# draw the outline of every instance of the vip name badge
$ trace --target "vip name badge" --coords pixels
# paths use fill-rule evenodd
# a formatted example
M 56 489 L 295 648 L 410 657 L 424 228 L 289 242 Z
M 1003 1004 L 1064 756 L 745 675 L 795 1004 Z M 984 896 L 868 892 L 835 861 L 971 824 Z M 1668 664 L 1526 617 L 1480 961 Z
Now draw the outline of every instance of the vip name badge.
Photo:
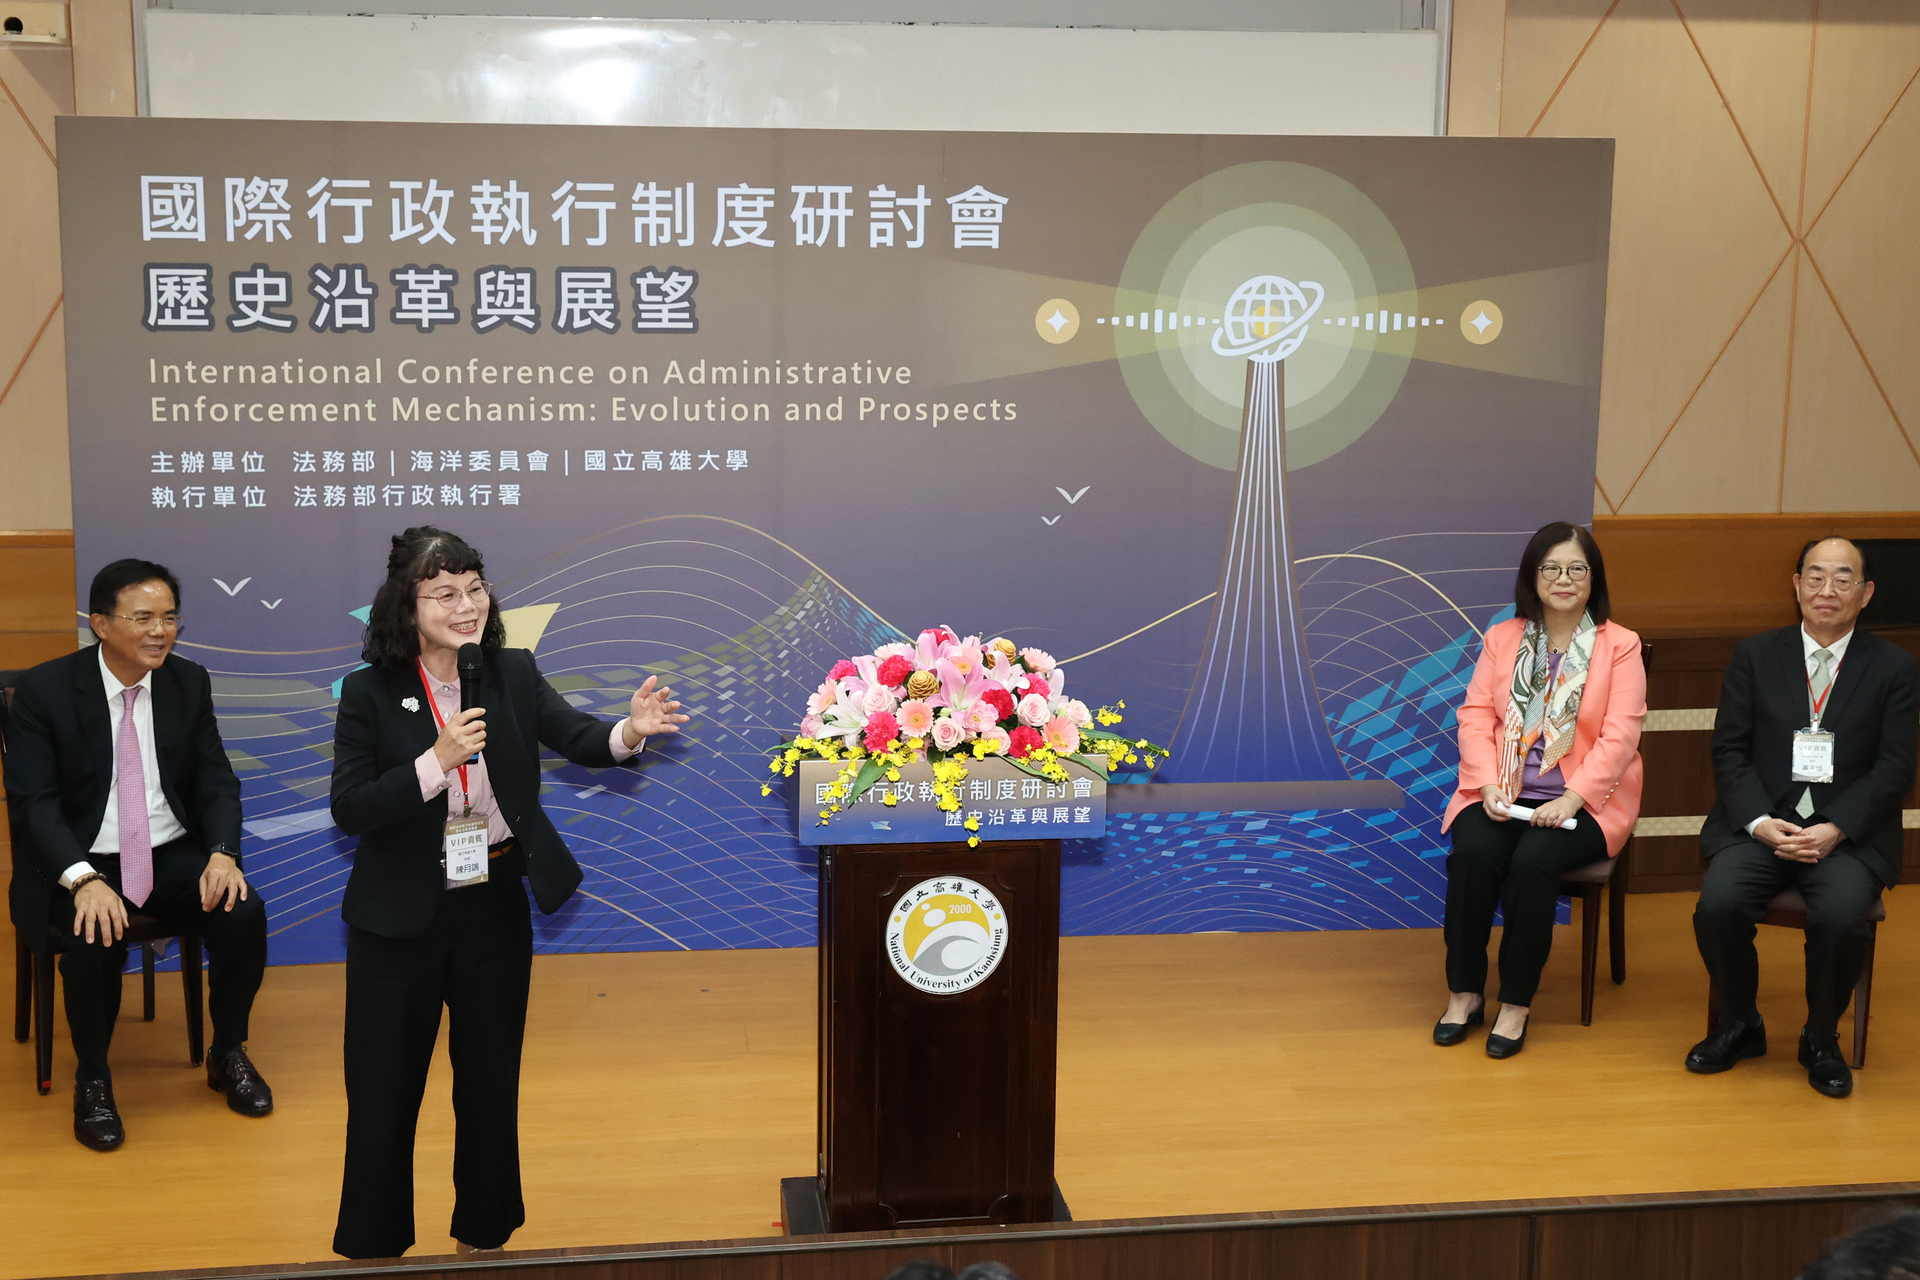
M 1792 779 L 1799 782 L 1832 783 L 1834 774 L 1835 740 L 1833 733 L 1814 729 L 1795 731 L 1792 742 Z
M 885 933 L 885 947 L 894 971 L 911 986 L 933 995 L 955 994 L 975 987 L 991 975 L 1006 952 L 1009 931 L 1004 907 L 996 895 L 978 883 L 962 877 L 941 877 L 921 882 L 901 895 L 890 912 Z

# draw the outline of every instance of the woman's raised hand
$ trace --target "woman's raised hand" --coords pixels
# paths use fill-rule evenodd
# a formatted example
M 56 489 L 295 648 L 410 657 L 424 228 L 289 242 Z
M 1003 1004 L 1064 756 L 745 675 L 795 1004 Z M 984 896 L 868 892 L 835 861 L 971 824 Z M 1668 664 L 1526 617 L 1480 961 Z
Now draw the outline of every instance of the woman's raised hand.
M 671 699 L 671 690 L 663 686 L 656 687 L 657 677 L 651 676 L 633 694 L 630 705 L 630 714 L 623 726 L 623 739 L 629 748 L 638 748 L 643 738 L 660 733 L 678 733 L 680 725 L 687 723 L 691 717 L 679 711 L 679 703 Z

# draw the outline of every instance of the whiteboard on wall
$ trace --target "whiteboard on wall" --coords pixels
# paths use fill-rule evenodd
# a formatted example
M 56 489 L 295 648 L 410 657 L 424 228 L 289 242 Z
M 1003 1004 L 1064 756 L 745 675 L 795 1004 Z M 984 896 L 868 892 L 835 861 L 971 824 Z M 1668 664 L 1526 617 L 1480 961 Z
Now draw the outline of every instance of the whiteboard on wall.
M 162 117 L 1065 132 L 1428 135 L 1436 133 L 1441 47 L 1437 32 L 1234 32 L 380 15 L 252 15 L 145 9 L 144 66 L 148 114 Z

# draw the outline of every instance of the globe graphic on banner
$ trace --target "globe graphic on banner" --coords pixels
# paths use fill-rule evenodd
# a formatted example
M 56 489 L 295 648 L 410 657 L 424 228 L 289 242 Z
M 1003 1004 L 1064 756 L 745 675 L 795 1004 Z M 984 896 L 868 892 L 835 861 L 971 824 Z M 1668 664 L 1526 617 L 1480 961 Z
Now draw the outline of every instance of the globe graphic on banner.
M 1317 282 L 1305 281 L 1298 284 L 1279 276 L 1261 275 L 1245 281 L 1234 291 L 1223 314 L 1221 329 L 1213 336 L 1212 349 L 1221 356 L 1243 356 L 1263 363 L 1283 360 L 1298 350 L 1306 338 L 1306 325 L 1324 300 L 1324 289 Z

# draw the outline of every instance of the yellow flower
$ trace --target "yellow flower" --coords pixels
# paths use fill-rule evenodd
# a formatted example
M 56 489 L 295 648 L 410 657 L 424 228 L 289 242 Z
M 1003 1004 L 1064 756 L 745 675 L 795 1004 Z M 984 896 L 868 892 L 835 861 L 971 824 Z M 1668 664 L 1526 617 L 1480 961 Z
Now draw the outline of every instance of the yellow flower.
M 790 748 L 785 753 L 786 760 L 790 762 L 797 761 L 800 757 L 801 753 L 798 749 Z
M 770 796 L 772 790 L 770 785 L 763 784 L 761 791 L 762 796 Z
M 770 772 L 775 773 L 779 773 L 782 768 L 782 761 L 777 758 L 770 762 Z
M 967 843 L 968 843 L 969 847 L 978 847 L 981 841 L 977 835 L 969 836 Z
M 965 828 L 970 831 L 978 831 L 980 827 L 980 823 L 978 817 L 968 817 L 963 824 Z
M 1116 704 L 1118 708 L 1124 710 L 1126 705 L 1123 699 L 1122 700 L 1118 700 Z
M 1134 764 L 1138 762 L 1138 755 L 1130 753 L 1125 756 L 1125 762 L 1128 764 Z
M 887 780 L 891 782 L 898 782 L 900 779 L 900 773 L 897 767 L 889 767 L 886 773 Z
M 826 823 L 830 816 L 829 810 L 824 808 L 819 811 L 819 817 L 822 823 Z
M 883 796 L 883 802 L 886 806 L 891 807 L 896 806 L 898 802 L 898 798 L 895 793 L 889 792 Z

